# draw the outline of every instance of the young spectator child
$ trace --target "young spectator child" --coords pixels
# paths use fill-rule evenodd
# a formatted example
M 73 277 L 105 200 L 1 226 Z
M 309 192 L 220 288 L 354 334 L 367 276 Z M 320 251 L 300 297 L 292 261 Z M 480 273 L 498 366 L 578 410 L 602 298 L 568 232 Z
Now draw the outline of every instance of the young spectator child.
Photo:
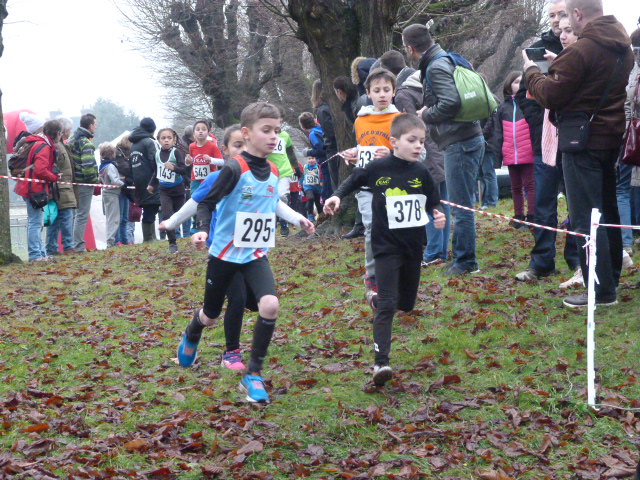
M 275 233 L 275 215 L 278 202 L 278 171 L 266 158 L 277 145 L 281 122 L 281 114 L 275 106 L 264 102 L 257 102 L 246 107 L 241 114 L 242 135 L 246 143 L 246 151 L 232 159 L 224 166 L 211 190 L 198 206 L 198 220 L 200 231 L 191 238 L 196 248 L 203 248 L 209 235 L 212 212 L 216 209 L 217 221 L 210 250 L 203 308 L 196 311 L 186 330 L 178 349 L 178 359 L 181 366 L 190 368 L 197 356 L 197 349 L 204 327 L 213 325 L 221 310 L 222 305 L 233 278 L 238 271 L 242 274 L 250 292 L 257 301 L 258 315 L 254 331 L 250 361 L 240 383 L 240 390 L 246 394 L 247 401 L 265 403 L 269 402 L 269 397 L 260 373 L 275 326 L 279 305 L 272 272 L 266 255 L 269 248 L 274 245 Z M 310 234 L 314 232 L 313 224 L 300 215 L 298 224 Z
M 529 125 L 522 111 L 518 106 L 515 96 L 519 89 L 522 76 L 521 72 L 513 71 L 507 77 L 503 86 L 504 101 L 499 107 L 495 118 L 493 139 L 495 146 L 494 150 L 499 161 L 508 167 L 511 182 L 514 205 L 514 218 L 534 222 L 535 206 L 534 151 L 532 143 Z M 512 226 L 520 231 L 529 227 L 513 221 Z M 524 213 L 525 195 L 526 193 L 527 213 L 526 218 Z
M 372 227 L 371 242 L 375 263 L 375 271 L 378 284 L 378 297 L 372 301 L 375 311 L 373 331 L 374 338 L 375 362 L 373 373 L 373 382 L 380 387 L 393 377 L 389 361 L 392 333 L 392 323 L 395 310 L 411 311 L 415 304 L 419 282 L 422 257 L 426 239 L 426 231 L 424 227 L 428 221 L 427 212 L 432 212 L 436 228 L 443 229 L 446 221 L 441 209 L 438 192 L 426 166 L 419 161 L 427 130 L 421 119 L 411 114 L 402 114 L 395 117 L 391 126 L 390 141 L 394 154 L 372 161 L 363 167 L 357 167 L 325 203 L 324 212 L 333 215 L 340 207 L 341 199 L 358 188 L 368 186 L 372 196 Z
M 121 188 L 102 188 L 101 190 L 103 207 L 103 211 L 106 217 L 106 237 L 107 249 L 115 246 L 120 223 L 120 198 Z M 115 147 L 106 141 L 99 146 L 99 152 L 101 159 L 101 163 L 99 167 L 99 177 L 102 184 L 107 185 L 115 185 L 122 188 L 124 184 L 114 163 L 116 154 Z
M 156 154 L 156 172 L 149 184 L 148 190 L 151 194 L 159 186 L 160 199 L 163 217 L 167 218 L 184 206 L 185 188 L 183 175 L 186 170 L 186 165 L 182 151 L 175 147 L 178 140 L 178 134 L 171 128 L 162 128 L 156 135 L 161 148 Z M 178 253 L 175 229 L 171 229 L 166 231 L 169 244 L 169 253 Z
M 288 205 L 290 204 L 290 184 L 295 181 L 295 169 L 298 163 L 294 150 L 294 146 L 290 136 L 287 132 L 281 130 L 278 135 L 277 143 L 272 153 L 268 154 L 268 160 L 276 166 L 279 172 L 278 193 L 279 198 Z M 288 224 L 284 219 L 280 219 L 281 235 L 286 237 L 290 234 Z M 284 112 L 280 109 L 281 115 L 281 120 L 284 116 Z
M 306 204 L 306 210 L 307 218 L 311 221 L 315 221 L 314 212 L 314 205 L 319 215 L 322 211 L 322 206 L 320 202 L 320 171 L 315 157 L 309 156 L 303 170 L 303 175 L 302 179 L 303 183 L 304 194 L 307 199 Z
M 373 105 L 363 106 L 359 111 L 354 125 L 358 147 L 347 151 L 345 155 L 345 161 L 356 164 L 360 167 L 365 167 L 371 160 L 383 158 L 390 154 L 390 130 L 393 119 L 400 114 L 392 102 L 395 91 L 395 76 L 386 69 L 378 68 L 370 71 L 365 81 L 366 94 L 371 98 Z M 363 186 L 356 196 L 365 229 L 365 253 L 366 257 L 365 270 L 366 301 L 371 305 L 376 294 L 377 288 L 373 254 L 371 244 L 371 238 L 372 212 L 371 208 L 372 194 L 369 186 Z

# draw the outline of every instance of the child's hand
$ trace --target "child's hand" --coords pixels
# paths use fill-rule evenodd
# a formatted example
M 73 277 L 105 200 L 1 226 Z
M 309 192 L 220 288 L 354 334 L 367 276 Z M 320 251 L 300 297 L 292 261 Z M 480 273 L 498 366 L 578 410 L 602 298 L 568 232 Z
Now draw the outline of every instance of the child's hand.
M 164 163 L 164 167 L 172 171 L 176 170 L 175 169 L 175 166 L 170 162 L 168 161 Z
M 150 185 L 147 188 L 148 193 L 152 194 L 154 191 L 154 187 Z
M 187 155 L 185 159 L 185 164 L 188 166 L 192 165 L 193 161 L 193 159 L 191 155 Z
M 207 154 L 203 154 L 202 158 L 207 162 L 210 162 L 212 158 L 208 155 Z
M 191 238 L 191 242 L 197 250 L 201 250 L 205 248 L 206 248 L 206 241 L 209 235 L 205 232 L 198 232 L 194 234 L 193 234 Z
M 344 160 L 347 165 L 352 164 L 356 164 L 357 162 L 357 148 L 350 148 L 352 149 L 345 150 L 343 153 Z
M 315 233 L 315 228 L 313 223 L 309 220 L 305 218 L 301 218 L 299 226 L 305 230 L 308 235 L 311 235 Z
M 446 215 L 437 209 L 434 209 L 433 212 L 434 221 L 434 225 L 437 229 L 441 230 L 442 229 L 446 226 Z
M 163 221 L 159 224 L 158 229 L 162 231 L 163 231 L 167 230 L 166 223 L 167 222 Z
M 382 146 L 377 148 L 374 157 L 374 159 L 378 159 L 386 157 L 390 155 L 391 153 L 390 149 L 387 147 Z
M 340 198 L 336 196 L 333 196 L 328 199 L 325 202 L 323 210 L 325 214 L 332 215 L 333 215 L 339 210 L 340 206 Z

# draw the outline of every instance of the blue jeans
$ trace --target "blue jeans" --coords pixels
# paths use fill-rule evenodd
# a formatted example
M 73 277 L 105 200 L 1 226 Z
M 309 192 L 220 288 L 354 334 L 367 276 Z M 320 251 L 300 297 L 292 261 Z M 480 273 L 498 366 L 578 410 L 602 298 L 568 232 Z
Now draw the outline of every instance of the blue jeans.
M 619 164 L 616 172 L 617 176 L 616 189 L 616 193 L 620 219 L 620 223 L 624 225 L 632 225 L 631 210 L 631 175 L 633 166 L 624 164 Z M 627 229 L 621 229 L 623 247 L 631 247 L 633 244 L 633 230 Z
M 47 256 L 42 239 L 42 234 L 44 219 L 44 210 L 33 208 L 28 198 L 24 198 L 27 208 L 28 221 L 27 230 L 28 256 L 29 260 L 33 260 Z
M 430 221 L 426 226 L 427 242 L 427 246 L 424 253 L 424 261 L 432 261 L 438 259 L 446 261 L 448 257 L 448 247 L 451 228 L 450 215 L 450 206 L 443 203 L 443 208 L 446 218 L 446 224 L 444 229 L 440 230 L 436 228 L 433 223 L 434 219 L 431 213 L 427 213 Z M 444 181 L 437 185 L 441 200 L 448 200 L 446 182 Z
M 446 148 L 444 160 L 446 185 L 449 196 L 451 202 L 473 209 L 475 187 L 478 173 L 485 149 L 485 138 L 481 135 L 470 139 L 454 143 Z M 476 259 L 476 236 L 475 213 L 453 207 L 453 214 L 454 218 L 452 247 L 453 245 L 454 264 L 468 271 L 476 270 L 478 266 Z
M 494 155 L 486 150 L 480 167 L 479 178 L 482 185 L 482 206 L 496 206 L 498 202 L 498 187 L 497 176 L 494 167 Z
M 58 210 L 58 215 L 54 223 L 47 228 L 46 243 L 46 251 L 48 255 L 53 255 L 59 253 L 59 246 L 58 239 L 60 232 L 62 235 L 62 244 L 65 252 L 74 248 L 75 244 L 73 238 L 74 219 L 75 213 L 73 208 L 66 208 Z
M 127 226 L 129 215 L 129 206 L 130 202 L 128 198 L 125 194 L 121 192 L 119 197 L 119 201 L 120 219 L 119 228 L 115 238 L 116 243 L 128 244 L 130 243 L 128 237 L 127 230 Z
M 536 190 L 536 208 L 535 221 L 539 224 L 557 228 L 558 224 L 557 211 L 558 203 L 557 196 L 562 173 L 559 166 L 550 166 L 544 163 L 541 156 L 535 156 L 534 170 Z M 555 271 L 556 241 L 557 232 L 535 228 L 534 233 L 535 243 L 531 253 L 531 258 L 529 267 L 540 273 L 545 274 Z M 580 265 L 575 236 L 566 235 L 566 240 L 564 254 L 565 261 L 571 270 L 575 270 Z

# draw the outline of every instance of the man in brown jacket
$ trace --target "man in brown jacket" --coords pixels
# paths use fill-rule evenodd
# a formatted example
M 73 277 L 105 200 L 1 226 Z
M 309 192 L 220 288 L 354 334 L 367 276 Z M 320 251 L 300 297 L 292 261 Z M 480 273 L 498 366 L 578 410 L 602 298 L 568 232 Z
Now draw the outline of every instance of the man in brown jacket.
M 630 48 L 630 40 L 623 26 L 612 16 L 603 16 L 602 0 L 568 0 L 567 5 L 572 27 L 579 36 L 578 41 L 561 52 L 552 63 L 547 76 L 543 75 L 535 64 L 525 57 L 525 80 L 529 93 L 546 108 L 556 111 L 560 117 L 569 112 L 582 112 L 592 116 L 609 82 L 613 78 L 611 90 L 590 124 L 590 134 L 585 151 L 569 153 L 563 152 L 562 161 L 572 226 L 577 232 L 589 234 L 591 209 L 598 208 L 602 213 L 601 222 L 611 224 L 620 223 L 616 199 L 616 186 L 615 165 L 625 128 L 624 104 L 626 96 L 626 84 L 633 65 L 633 55 Z M 616 287 L 619 281 L 622 259 L 622 246 L 620 230 L 615 228 L 599 228 L 597 236 L 597 264 L 596 305 L 612 305 L 617 303 Z M 571 308 L 586 307 L 588 298 L 585 293 L 567 297 L 563 303 Z M 579 247 L 581 267 L 586 283 L 588 274 L 585 249 Z M 584 239 L 579 239 L 579 246 L 584 245 Z M 619 59 L 622 64 L 615 69 Z

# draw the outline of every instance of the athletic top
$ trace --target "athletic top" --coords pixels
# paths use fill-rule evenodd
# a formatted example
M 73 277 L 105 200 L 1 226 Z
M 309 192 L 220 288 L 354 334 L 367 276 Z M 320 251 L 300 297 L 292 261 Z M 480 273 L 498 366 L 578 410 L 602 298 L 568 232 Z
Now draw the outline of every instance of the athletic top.
M 405 218 L 415 214 L 415 195 L 426 195 L 425 208 L 430 214 L 440 203 L 440 197 L 426 166 L 420 162 L 410 162 L 391 155 L 387 157 L 371 161 L 364 168 L 356 167 L 348 178 L 339 187 L 333 194 L 342 199 L 359 187 L 369 187 L 373 195 L 372 204 L 372 225 L 371 240 L 374 257 L 381 254 L 402 254 L 421 258 L 426 241 L 426 231 L 424 225 L 414 227 L 389 229 L 389 215 L 399 218 Z M 388 214 L 387 198 L 403 196 L 399 211 Z M 424 220 L 423 213 L 419 213 L 418 217 Z
M 278 136 L 279 137 L 277 145 L 273 152 L 267 157 L 269 161 L 274 163 L 280 173 L 280 177 L 291 177 L 295 174 L 287 153 L 287 149 L 293 147 L 293 143 L 289 134 L 285 131 L 281 131 Z
M 217 165 L 213 165 L 208 161 L 203 158 L 205 154 L 213 158 L 222 159 L 222 155 L 215 141 L 209 140 L 203 146 L 199 146 L 196 141 L 189 146 L 189 153 L 193 160 L 193 167 L 191 176 L 191 180 L 197 180 L 202 181 L 212 172 L 218 169 Z
M 279 198 L 277 193 L 278 181 L 278 170 L 272 163 L 263 158 L 256 157 L 245 153 L 232 159 L 223 168 L 211 190 L 198 206 L 198 220 L 201 231 L 209 231 L 209 223 L 211 219 L 211 213 L 217 206 L 217 221 L 213 239 L 209 253 L 225 261 L 236 263 L 247 263 L 265 255 L 269 249 L 263 246 L 247 247 L 239 247 L 233 244 L 240 240 L 236 235 L 236 229 L 240 227 L 239 233 L 243 233 L 242 238 L 253 239 L 260 238 L 259 244 L 265 238 L 275 236 L 275 211 Z M 237 228 L 236 219 L 241 213 L 258 214 L 257 216 L 245 215 L 241 217 L 245 220 Z M 267 217 L 272 219 L 267 222 Z M 264 217 L 259 216 L 266 213 Z

